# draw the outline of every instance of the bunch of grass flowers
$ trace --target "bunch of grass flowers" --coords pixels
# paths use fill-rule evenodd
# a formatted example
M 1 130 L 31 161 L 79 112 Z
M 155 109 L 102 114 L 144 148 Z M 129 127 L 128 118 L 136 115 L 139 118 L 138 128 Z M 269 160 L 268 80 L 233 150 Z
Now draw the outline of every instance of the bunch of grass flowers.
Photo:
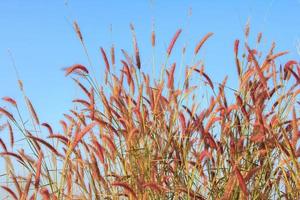
M 176 32 L 168 47 L 159 78 L 151 76 L 145 72 L 133 26 L 131 25 L 134 54 L 121 50 L 123 55 L 119 63 L 116 62 L 114 45 L 108 54 L 104 48 L 100 48 L 105 67 L 105 85 L 99 85 L 87 67 L 80 64 L 76 64 L 66 69 L 65 76 L 74 76 L 74 82 L 84 94 L 72 101 L 77 107 L 68 111 L 60 122 L 62 129 L 55 132 L 48 123 L 40 123 L 38 116 L 20 81 L 20 88 L 23 93 L 31 118 L 31 127 L 21 115 L 17 103 L 10 97 L 2 98 L 12 108 L 0 107 L 2 117 L 1 138 L 8 129 L 9 144 L 0 138 L 1 155 L 6 165 L 5 182 L 1 186 L 10 199 L 133 199 L 278 199 L 300 199 L 299 132 L 298 128 L 299 118 L 300 67 L 298 62 L 293 60 L 287 61 L 282 68 L 275 59 L 287 52 L 276 53 L 274 43 L 266 55 L 247 43 L 240 45 L 238 40 L 234 41 L 233 49 L 238 78 L 237 89 L 227 86 L 227 76 L 222 83 L 216 83 L 209 77 L 201 60 L 195 62 L 198 53 L 206 41 L 211 37 L 213 33 L 206 34 L 194 48 L 193 62 L 186 64 L 184 80 L 179 82 L 176 73 L 177 61 L 171 61 L 171 55 L 182 30 Z M 13 130 L 21 132 L 28 145 L 26 149 L 16 149 Z M 75 22 L 75 29 L 84 48 L 87 53 L 79 26 Z M 153 30 L 151 39 L 152 47 L 156 48 L 155 33 Z M 256 42 L 260 43 L 262 35 L 260 33 Z M 243 48 L 244 54 L 240 55 L 239 48 Z M 112 68 L 120 70 L 112 73 Z M 22 169 L 22 174 L 17 172 Z

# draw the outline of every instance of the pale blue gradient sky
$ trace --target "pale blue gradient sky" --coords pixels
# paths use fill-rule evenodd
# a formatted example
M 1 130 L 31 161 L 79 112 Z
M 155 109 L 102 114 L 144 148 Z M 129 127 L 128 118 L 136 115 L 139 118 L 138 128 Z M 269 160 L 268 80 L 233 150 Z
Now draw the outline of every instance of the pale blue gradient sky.
M 299 59 L 296 50 L 296 42 L 300 35 L 300 3 L 296 0 L 232 0 L 224 1 L 218 0 L 194 1 L 190 0 L 186 1 L 119 1 L 113 0 L 107 1 L 95 0 L 91 1 L 73 0 L 68 1 L 67 7 L 64 0 L 43 1 L 33 0 L 27 1 L 21 0 L 0 1 L 0 28 L 0 96 L 10 96 L 21 102 L 21 94 L 18 90 L 16 78 L 7 50 L 10 49 L 13 54 L 19 73 L 24 83 L 26 91 L 36 108 L 42 122 L 47 121 L 55 126 L 64 113 L 71 107 L 71 100 L 79 93 L 70 78 L 65 78 L 62 69 L 75 63 L 87 64 L 87 59 L 75 34 L 72 27 L 72 21 L 77 20 L 81 28 L 94 65 L 101 79 L 100 71 L 103 72 L 104 66 L 100 59 L 99 46 L 110 47 L 112 41 L 116 44 L 116 48 L 124 48 L 132 52 L 132 40 L 129 26 L 131 22 L 135 24 L 144 69 L 151 69 L 151 59 L 150 36 L 153 19 L 154 19 L 158 45 L 157 56 L 158 60 L 164 57 L 165 50 L 175 31 L 179 28 L 183 28 L 183 33 L 174 50 L 180 52 L 181 47 L 187 42 L 190 53 L 203 35 L 210 31 L 215 33 L 201 52 L 200 57 L 205 59 L 207 71 L 215 81 L 220 81 L 226 74 L 230 77 L 229 82 L 234 88 L 235 78 L 235 68 L 233 60 L 233 43 L 236 38 L 243 39 L 243 28 L 249 18 L 251 25 L 250 39 L 255 40 L 257 32 L 263 31 L 264 35 L 262 44 L 265 49 L 269 48 L 272 41 L 276 41 L 277 45 L 276 51 L 289 50 L 290 54 L 279 60 L 283 62 L 290 58 Z M 188 18 L 188 8 L 192 8 L 192 16 Z M 111 23 L 113 27 L 113 34 L 109 33 Z

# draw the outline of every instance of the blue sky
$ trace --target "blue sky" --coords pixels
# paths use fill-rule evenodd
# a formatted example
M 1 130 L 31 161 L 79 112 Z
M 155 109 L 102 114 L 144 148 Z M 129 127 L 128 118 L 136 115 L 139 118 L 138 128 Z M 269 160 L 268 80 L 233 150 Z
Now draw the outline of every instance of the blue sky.
M 42 121 L 47 121 L 55 125 L 66 111 L 71 107 L 71 100 L 79 94 L 71 79 L 65 77 L 62 69 L 76 63 L 88 64 L 87 59 L 72 27 L 72 21 L 77 20 L 80 26 L 99 79 L 103 78 L 104 65 L 101 61 L 99 47 L 109 48 L 112 42 L 115 43 L 117 49 L 123 48 L 132 52 L 132 41 L 129 24 L 134 23 L 145 70 L 149 70 L 152 56 L 150 45 L 150 37 L 153 20 L 155 24 L 158 47 L 156 54 L 158 60 L 163 58 L 168 44 L 173 35 L 178 28 L 183 28 L 183 32 L 174 50 L 180 53 L 182 45 L 187 44 L 188 51 L 192 52 L 196 43 L 208 32 L 215 32 L 214 36 L 206 44 L 199 57 L 205 60 L 207 73 L 211 75 L 215 81 L 220 81 L 226 74 L 230 77 L 229 82 L 234 88 L 235 78 L 235 69 L 233 57 L 233 43 L 236 38 L 243 39 L 243 30 L 248 18 L 251 24 L 250 41 L 255 39 L 258 32 L 264 32 L 262 48 L 269 49 L 271 41 L 276 41 L 277 45 L 276 51 L 289 50 L 290 54 L 278 61 L 284 62 L 291 58 L 299 60 L 299 56 L 296 51 L 297 38 L 300 38 L 300 1 L 296 0 L 239 0 L 218 1 L 214 0 L 200 1 L 176 1 L 119 1 L 113 0 L 107 1 L 95 0 L 91 1 L 69 0 L 38 1 L 10 0 L 0 2 L 0 72 L 0 96 L 10 96 L 22 103 L 21 94 L 18 89 L 16 76 L 11 63 L 11 59 L 8 53 L 8 48 L 12 53 L 20 75 L 24 83 L 27 94 L 31 99 Z M 192 8 L 192 16 L 188 18 L 188 10 Z M 113 28 L 112 34 L 110 30 L 111 24 Z

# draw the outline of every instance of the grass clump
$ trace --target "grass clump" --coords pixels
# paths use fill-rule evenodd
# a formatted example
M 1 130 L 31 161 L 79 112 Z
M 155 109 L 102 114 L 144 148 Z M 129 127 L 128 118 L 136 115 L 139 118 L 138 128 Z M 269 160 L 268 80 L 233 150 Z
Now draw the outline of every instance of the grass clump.
M 1 151 L 0 156 L 5 160 L 7 181 L 1 186 L 10 199 L 202 199 L 300 199 L 299 132 L 298 128 L 299 120 L 300 65 L 296 60 L 287 61 L 282 68 L 275 59 L 287 52 L 275 53 L 275 43 L 265 55 L 257 49 L 252 48 L 250 44 L 240 45 L 239 40 L 235 41 L 233 50 L 238 77 L 238 84 L 235 90 L 226 85 L 227 76 L 222 83 L 216 83 L 209 77 L 201 60 L 187 64 L 183 82 L 177 81 L 176 72 L 177 61 L 171 61 L 170 56 L 181 33 L 181 28 L 176 32 L 166 51 L 166 61 L 163 65 L 158 79 L 144 72 L 134 28 L 131 24 L 134 52 L 133 56 L 122 49 L 123 58 L 117 64 L 113 45 L 109 56 L 103 47 L 100 51 L 105 65 L 105 85 L 99 85 L 87 67 L 80 64 L 76 64 L 66 69 L 65 76 L 75 76 L 74 81 L 82 92 L 82 96 L 72 101 L 77 107 L 68 111 L 60 122 L 62 131 L 54 131 L 49 123 L 41 123 L 31 102 L 27 96 L 20 80 L 20 87 L 31 115 L 31 125 L 27 124 L 21 115 L 16 101 L 8 96 L 2 99 L 14 109 L 11 113 L 8 108 L 0 107 L 3 124 L 0 131 L 8 130 L 10 145 L 0 139 Z M 23 134 L 27 147 L 23 149 L 15 149 L 13 128 Z M 213 34 L 208 32 L 194 49 L 194 60 L 204 44 Z M 87 53 L 79 26 L 75 22 L 75 30 Z M 151 43 L 155 49 L 155 32 L 152 32 Z M 113 67 L 119 69 L 117 73 L 112 72 Z M 46 139 L 41 133 L 47 130 Z M 259 34 L 257 45 L 263 37 Z M 240 55 L 240 48 L 244 50 L 244 54 Z M 22 167 L 23 173 L 17 173 Z

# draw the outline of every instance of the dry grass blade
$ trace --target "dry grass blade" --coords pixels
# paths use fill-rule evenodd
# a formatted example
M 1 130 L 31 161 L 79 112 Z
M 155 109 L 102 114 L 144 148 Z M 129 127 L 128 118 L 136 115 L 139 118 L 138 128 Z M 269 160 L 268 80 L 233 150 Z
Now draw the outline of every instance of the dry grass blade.
M 0 156 L 11 156 L 15 158 L 24 163 L 24 160 L 21 158 L 22 157 L 17 154 L 12 152 L 4 151 L 6 152 L 2 152 L 1 151 Z
M 50 152 L 52 152 L 57 156 L 61 156 L 62 158 L 62 155 L 50 144 L 44 140 L 38 137 L 36 137 L 31 135 L 27 137 L 32 139 L 33 139 L 33 140 L 38 142 L 44 145 L 52 151 Z
M 18 200 L 18 198 L 16 194 L 8 187 L 4 186 L 0 186 L 0 187 L 10 194 L 11 196 L 11 198 L 15 199 L 13 200 Z
M 83 37 L 78 24 L 75 20 L 73 23 L 73 24 L 75 31 L 81 42 L 83 42 Z
M 66 73 L 65 71 L 65 76 L 67 76 L 71 74 L 71 73 L 78 72 L 84 72 L 84 74 L 88 74 L 89 72 L 86 67 L 80 64 L 75 64 L 65 69 Z
M 110 72 L 110 66 L 108 61 L 107 56 L 104 49 L 101 47 L 100 50 L 105 64 L 106 68 L 107 71 Z
M 83 105 L 87 108 L 91 107 L 90 106 L 89 102 L 86 101 L 81 99 L 75 99 L 71 102 L 75 103 L 79 103 Z
M 29 194 L 30 187 L 32 180 L 31 181 L 32 177 L 32 173 L 30 173 L 27 178 L 26 181 L 27 181 L 22 193 L 22 195 L 20 199 L 21 200 L 26 200 Z
M 208 38 L 212 36 L 213 34 L 214 33 L 210 32 L 206 34 L 197 45 L 195 48 L 194 53 L 194 55 L 197 55 L 199 51 L 203 45 L 208 39 Z
M 79 80 L 75 79 L 73 79 L 77 85 L 81 88 L 84 93 L 88 96 L 90 95 L 88 90 Z
M 238 55 L 239 44 L 239 40 L 235 40 L 234 47 L 234 52 L 236 58 Z
M 174 74 L 176 66 L 176 63 L 173 63 L 171 67 L 170 72 L 168 76 L 168 79 L 167 86 L 169 89 L 173 89 L 174 85 Z
M 56 138 L 62 141 L 63 143 L 67 145 L 68 143 L 69 145 L 69 139 L 66 137 L 62 135 L 57 134 L 53 134 L 48 137 L 49 138 Z
M 214 86 L 211 80 L 208 75 L 203 72 L 202 73 L 203 76 L 207 81 L 212 90 L 214 90 Z
M 242 66 L 241 68 L 240 62 L 238 58 L 238 52 L 239 44 L 239 40 L 235 40 L 234 47 L 235 61 L 237 69 L 238 75 L 241 76 L 242 70 Z
M 1 99 L 7 102 L 16 107 L 17 107 L 17 104 L 15 100 L 10 97 L 4 97 Z
M 139 69 L 141 68 L 141 64 L 139 50 L 137 43 L 136 36 L 133 24 L 130 24 L 131 32 L 132 30 L 133 39 L 133 43 L 135 54 L 137 68 Z
M 53 135 L 53 131 L 51 127 L 48 123 L 42 123 L 41 125 L 47 128 L 50 135 Z
M 292 115 L 293 119 L 292 117 L 292 122 L 291 122 L 293 129 L 291 144 L 294 149 L 298 148 L 297 147 L 297 144 L 298 140 L 300 137 L 299 131 L 298 130 L 298 126 L 296 112 L 295 108 L 293 108 Z
M 283 51 L 285 52 L 280 52 L 276 54 L 272 55 L 268 57 L 268 60 L 273 60 L 281 56 L 285 55 L 289 53 L 288 51 Z
M 40 183 L 41 170 L 43 157 L 43 153 L 41 152 L 39 152 L 39 158 L 38 158 L 36 170 L 35 181 L 34 185 L 36 190 L 38 190 Z
M 22 194 L 22 193 L 20 185 L 17 178 L 14 174 L 11 174 L 13 181 L 15 187 L 20 197 Z
M 258 63 L 258 62 L 255 57 L 252 50 L 251 50 L 247 44 L 246 43 L 246 47 L 250 56 L 251 56 L 251 58 L 254 62 L 254 66 L 261 80 L 263 85 L 264 85 L 266 91 L 268 91 L 268 89 L 267 82 L 262 70 L 261 69 Z
M 95 152 L 99 159 L 102 164 L 104 164 L 104 149 L 99 143 L 99 142 L 94 139 L 92 140 L 94 141 L 92 141 L 95 147 Z
M 34 120 L 37 125 L 39 125 L 40 124 L 39 119 L 35 110 L 30 100 L 26 97 L 26 102 L 28 105 L 30 113 L 31 113 Z
M 89 108 L 90 112 L 90 116 L 91 120 L 94 120 L 95 116 L 95 105 L 96 107 L 95 103 L 94 90 L 95 89 L 91 88 L 90 95 L 89 94 L 90 104 Z
M 257 43 L 260 43 L 262 38 L 262 32 L 259 32 L 257 36 Z
M 0 144 L 2 148 L 5 152 L 7 152 L 7 148 L 5 144 L 1 138 L 0 139 Z
M 15 121 L 15 120 L 12 114 L 6 110 L 4 108 L 0 107 L 0 113 L 4 114 L 4 115 L 10 119 L 10 120 Z
M 156 40 L 155 35 L 155 31 L 152 31 L 151 36 L 151 43 L 152 47 L 155 47 Z
M 110 54 L 111 52 L 111 61 L 112 65 L 115 65 L 115 49 L 113 44 L 111 47 Z
M 117 153 L 117 148 L 113 141 L 113 138 L 112 140 L 109 136 L 105 135 L 104 135 L 100 138 L 102 138 L 103 143 L 107 144 L 108 148 L 109 146 L 110 151 L 115 158 L 116 151 Z
M 9 129 L 10 143 L 12 149 L 14 145 L 14 135 L 13 130 L 11 124 L 7 121 L 8 129 Z
M 78 133 L 76 134 L 73 142 L 71 145 L 71 151 L 76 147 L 79 142 L 85 135 L 87 133 L 98 123 L 95 122 L 93 122 L 87 126 L 82 130 Z
M 181 29 L 177 30 L 177 31 L 173 37 L 168 47 L 167 52 L 167 54 L 169 57 L 175 44 L 178 38 L 182 31 L 182 29 Z
M 235 173 L 237 177 L 237 179 L 239 183 L 241 189 L 245 196 L 249 196 L 249 193 L 244 179 L 240 171 L 236 165 L 235 165 L 233 170 L 234 170 Z

